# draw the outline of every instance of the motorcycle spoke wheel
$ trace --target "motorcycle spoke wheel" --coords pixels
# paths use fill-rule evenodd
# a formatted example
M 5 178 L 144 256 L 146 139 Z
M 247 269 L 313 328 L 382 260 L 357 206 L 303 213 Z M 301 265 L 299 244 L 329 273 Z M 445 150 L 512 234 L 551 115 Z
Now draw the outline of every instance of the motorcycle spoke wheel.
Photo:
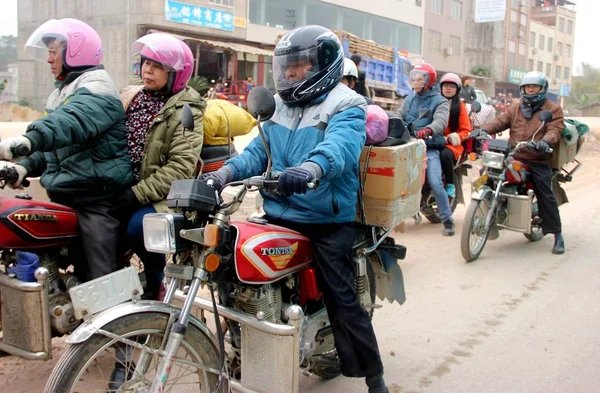
M 142 350 L 100 334 L 95 334 L 85 342 L 71 346 L 59 361 L 46 385 L 45 393 L 84 393 L 88 392 L 131 393 L 145 393 L 149 392 L 162 359 L 162 355 L 146 353 L 149 358 L 146 371 L 141 370 L 141 358 Z M 206 345 L 210 345 L 203 334 L 191 325 L 176 355 L 175 362 L 170 372 L 164 392 L 187 392 L 210 393 L 218 382 L 219 376 L 209 370 L 218 370 L 220 365 L 216 353 L 211 354 L 206 351 Z M 153 349 L 159 349 L 163 342 L 168 321 L 168 314 L 144 314 L 127 316 L 115 321 L 104 329 Z M 127 381 L 119 388 L 110 385 L 113 369 L 119 364 L 128 370 Z M 228 381 L 223 378 L 218 392 L 228 392 Z M 117 351 L 121 352 L 121 356 L 117 356 Z
M 461 236 L 461 252 L 463 257 L 467 262 L 471 262 L 477 259 L 483 250 L 489 234 L 489 227 L 486 231 L 485 224 L 485 220 L 491 205 L 491 203 L 488 198 L 478 201 L 472 201 L 466 213 Z

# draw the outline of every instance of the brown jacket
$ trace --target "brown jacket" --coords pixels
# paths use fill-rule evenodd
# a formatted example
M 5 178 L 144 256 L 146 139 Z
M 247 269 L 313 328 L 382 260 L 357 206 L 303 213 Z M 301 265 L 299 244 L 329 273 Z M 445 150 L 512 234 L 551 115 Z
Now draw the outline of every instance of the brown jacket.
M 538 117 L 540 112 L 544 110 L 548 110 L 552 112 L 552 121 L 545 125 L 536 136 L 535 141 L 545 140 L 553 148 L 560 140 L 564 127 L 564 117 L 562 108 L 558 105 L 547 99 L 540 109 L 535 112 L 529 121 L 521 113 L 520 105 L 511 105 L 507 111 L 482 127 L 491 135 L 498 133 L 510 128 L 509 140 L 514 146 L 518 142 L 531 140 L 532 136 L 541 124 L 541 122 Z M 535 151 L 524 148 L 514 155 L 516 159 L 543 162 L 547 162 L 550 157 L 541 155 Z

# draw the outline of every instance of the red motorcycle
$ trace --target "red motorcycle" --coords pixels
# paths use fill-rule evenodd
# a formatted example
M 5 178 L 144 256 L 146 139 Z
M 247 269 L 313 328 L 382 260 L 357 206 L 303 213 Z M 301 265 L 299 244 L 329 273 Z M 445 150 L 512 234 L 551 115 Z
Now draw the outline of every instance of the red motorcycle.
M 223 201 L 221 191 L 198 179 L 174 181 L 167 199 L 168 205 L 182 210 L 182 214 L 149 214 L 144 217 L 144 237 L 146 248 L 152 252 L 175 255 L 174 263 L 168 263 L 164 273 L 169 281 L 164 303 L 142 301 L 118 305 L 94 316 L 72 333 L 68 340 L 71 345 L 50 377 L 45 392 L 57 393 L 106 388 L 114 361 L 106 360 L 114 356 L 114 345 L 131 348 L 131 378 L 120 389 L 130 392 L 150 392 L 169 391 L 172 384 L 190 384 L 196 391 L 207 392 L 251 391 L 298 393 L 300 373 L 333 379 L 341 372 L 323 296 L 317 283 L 311 242 L 297 231 L 270 224 L 260 217 L 237 222 L 233 217 L 248 193 L 260 190 L 278 194 L 277 174 L 270 172 L 270 158 L 265 175 L 225 185 L 239 189 L 231 201 Z M 353 260 L 355 271 L 355 283 L 359 302 L 371 315 L 376 307 L 376 296 L 401 303 L 405 300 L 403 278 L 397 260 L 405 257 L 406 249 L 387 236 L 394 230 L 358 225 Z M 251 112 L 257 118 L 261 135 L 260 121 L 268 120 L 275 110 L 274 96 L 266 89 L 258 87 L 251 91 L 249 101 Z M 196 319 L 193 309 L 214 313 L 216 336 L 205 326 L 205 319 Z M 185 127 L 193 127 L 192 112 L 184 107 L 182 122 Z M 202 284 L 210 293 L 211 300 L 196 296 Z M 175 300 L 180 301 L 178 306 L 170 304 Z

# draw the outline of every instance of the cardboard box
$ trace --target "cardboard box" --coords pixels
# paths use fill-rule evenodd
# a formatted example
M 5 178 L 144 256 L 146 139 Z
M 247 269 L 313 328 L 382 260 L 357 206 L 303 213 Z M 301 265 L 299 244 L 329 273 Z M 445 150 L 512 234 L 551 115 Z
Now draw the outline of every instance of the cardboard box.
M 551 156 L 550 162 L 552 169 L 559 169 L 567 163 L 574 161 L 575 157 L 577 153 L 577 149 L 578 143 L 575 143 L 568 145 L 565 140 L 561 138 L 559 143 L 554 146 L 553 152 Z
M 360 158 L 360 176 L 364 183 L 364 192 L 363 199 L 366 224 L 380 227 L 391 228 L 418 213 L 420 209 L 421 193 L 421 188 L 425 179 L 426 159 L 426 149 L 423 141 L 412 140 L 408 143 L 403 145 L 388 147 L 365 147 Z M 359 206 L 356 222 L 361 222 L 361 207 Z

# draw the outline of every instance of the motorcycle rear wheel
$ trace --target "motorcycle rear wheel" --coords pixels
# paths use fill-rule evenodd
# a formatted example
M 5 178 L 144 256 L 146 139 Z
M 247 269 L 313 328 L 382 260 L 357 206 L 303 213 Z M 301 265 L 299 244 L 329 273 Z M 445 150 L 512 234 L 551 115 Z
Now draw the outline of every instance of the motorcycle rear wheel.
M 115 346 L 120 345 L 125 348 L 128 344 L 117 344 L 117 341 L 100 334 L 95 334 L 84 342 L 70 346 L 56 365 L 45 387 L 44 393 L 74 393 L 81 390 L 107 391 L 109 380 L 99 380 L 110 376 L 116 361 L 121 363 L 115 356 L 111 361 L 110 354 L 116 351 Z M 125 316 L 110 323 L 102 329 L 122 336 L 154 348 L 159 347 L 168 325 L 169 315 L 158 313 L 145 313 Z M 192 357 L 186 360 L 214 369 L 219 369 L 220 365 L 218 353 L 203 333 L 190 323 L 177 356 L 178 360 L 182 350 Z M 178 385 L 187 384 L 194 388 L 196 392 L 210 393 L 217 384 L 218 375 L 195 367 L 189 374 L 190 365 L 180 363 L 176 360 L 166 386 L 167 391 Z M 152 375 L 161 359 L 158 355 L 150 355 L 152 358 L 146 375 L 131 378 L 116 392 L 147 392 L 155 375 L 147 376 L 148 372 Z M 229 392 L 228 380 L 223 378 L 218 392 L 222 393 Z M 133 348 L 131 360 L 136 361 L 140 351 Z M 180 382 L 180 378 L 190 376 L 198 381 Z M 179 366 L 183 369 L 187 365 L 188 372 L 182 371 Z M 127 366 L 131 366 L 130 360 L 126 360 Z
M 482 200 L 472 200 L 466 212 L 461 235 L 461 253 L 466 262 L 471 262 L 477 259 L 483 250 L 487 241 L 489 234 L 489 228 L 485 229 L 485 220 L 488 212 L 491 206 L 491 202 L 487 197 Z

